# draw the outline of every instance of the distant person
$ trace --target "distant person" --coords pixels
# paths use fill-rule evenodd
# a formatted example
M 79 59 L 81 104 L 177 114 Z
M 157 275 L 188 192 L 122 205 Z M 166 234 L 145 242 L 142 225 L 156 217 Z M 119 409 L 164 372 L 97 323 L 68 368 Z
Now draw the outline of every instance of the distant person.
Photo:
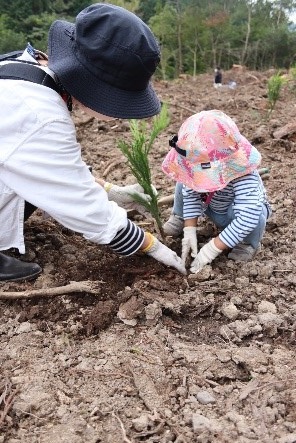
M 191 116 L 183 123 L 177 135 L 170 142 L 171 149 L 164 160 L 162 167 L 164 172 L 171 178 L 177 182 L 173 212 L 169 219 L 164 225 L 164 230 L 167 235 L 178 236 L 183 232 L 182 249 L 182 257 L 184 265 L 189 254 L 193 259 L 190 270 L 194 273 L 198 272 L 206 265 L 210 263 L 224 251 L 230 251 L 227 258 L 237 261 L 250 261 L 260 249 L 260 243 L 265 231 L 266 222 L 271 213 L 264 186 L 257 169 L 261 161 L 261 155 L 257 150 L 239 131 L 235 123 L 229 116 L 218 110 L 211 110 L 201 112 Z M 206 215 L 220 230 L 220 234 L 213 238 L 198 251 L 197 226 L 200 217 Z
M 128 256 L 140 251 L 185 274 L 185 268 L 177 254 L 128 219 L 126 210 L 119 206 L 131 201 L 131 194 L 138 193 L 145 197 L 140 185 L 118 186 L 94 178 L 81 156 L 81 147 L 77 140 L 74 125 L 69 112 L 72 102 L 89 114 L 100 119 L 111 118 L 139 119 L 153 116 L 160 112 L 160 103 L 151 85 L 150 80 L 160 60 L 159 46 L 149 27 L 134 14 L 120 7 L 109 4 L 97 3 L 86 8 L 77 15 L 75 24 L 62 20 L 55 21 L 50 27 L 48 42 L 48 56 L 29 45 L 20 57 L 14 60 L 7 60 L 0 63 L 0 126 L 1 140 L 0 163 L 0 251 L 16 248 L 24 254 L 23 222 L 38 206 L 65 227 L 83 235 L 85 239 L 101 245 L 109 245 L 113 251 L 123 256 Z M 19 281 L 34 278 L 43 270 L 37 263 L 28 263 L 0 252 L 0 281 Z M 34 72 L 43 82 L 36 82 L 30 77 L 24 81 L 21 74 L 25 71 Z M 103 149 L 98 142 L 98 153 Z
M 214 87 L 217 88 L 221 87 L 222 85 L 222 72 L 220 67 L 216 67 L 214 71 Z

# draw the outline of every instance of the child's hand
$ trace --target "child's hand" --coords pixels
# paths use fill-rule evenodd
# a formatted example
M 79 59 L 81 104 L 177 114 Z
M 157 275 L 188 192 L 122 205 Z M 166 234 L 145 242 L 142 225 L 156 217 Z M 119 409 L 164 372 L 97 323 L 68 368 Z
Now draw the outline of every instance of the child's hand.
M 191 257 L 196 257 L 197 253 L 197 238 L 196 227 L 194 226 L 187 226 L 189 227 L 184 227 L 183 231 L 184 235 L 182 241 L 182 256 L 181 256 L 183 264 L 185 265 L 187 259 L 191 252 Z
M 193 273 L 197 273 L 197 272 L 201 271 L 204 266 L 211 263 L 222 251 L 222 250 L 216 247 L 214 242 L 214 238 L 212 240 L 202 247 L 196 257 L 193 261 L 191 265 L 190 271 Z

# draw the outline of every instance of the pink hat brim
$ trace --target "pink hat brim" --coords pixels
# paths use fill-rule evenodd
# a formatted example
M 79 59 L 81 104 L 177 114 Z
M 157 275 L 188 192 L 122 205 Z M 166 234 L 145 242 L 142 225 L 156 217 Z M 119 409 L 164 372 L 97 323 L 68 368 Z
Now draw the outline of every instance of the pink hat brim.
M 261 156 L 257 149 L 250 144 L 243 136 L 242 139 L 242 146 L 231 156 L 224 160 L 217 160 L 211 163 L 209 168 L 203 167 L 201 164 L 193 165 L 184 157 L 178 154 L 174 147 L 169 151 L 162 164 L 162 171 L 174 180 L 183 184 L 189 188 L 201 193 L 204 192 L 214 192 L 222 189 L 230 182 L 235 179 L 248 174 L 255 170 L 260 164 L 261 160 Z

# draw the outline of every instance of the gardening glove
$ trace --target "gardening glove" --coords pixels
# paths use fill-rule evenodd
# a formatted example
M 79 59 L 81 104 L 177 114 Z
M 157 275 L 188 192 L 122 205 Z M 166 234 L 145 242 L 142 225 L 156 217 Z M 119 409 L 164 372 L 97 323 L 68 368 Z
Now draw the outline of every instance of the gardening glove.
M 187 258 L 191 253 L 191 257 L 196 257 L 197 253 L 197 238 L 196 227 L 192 226 L 188 226 L 190 227 L 184 227 L 183 231 L 182 248 L 182 254 L 181 258 L 184 265 L 185 266 Z
M 223 251 L 216 247 L 214 243 L 214 239 L 210 239 L 212 240 L 202 247 L 196 257 L 193 261 L 191 265 L 190 271 L 193 273 L 197 273 L 202 270 L 202 268 L 206 265 L 211 263 L 211 262 Z
M 174 268 L 186 276 L 186 270 L 184 265 L 180 257 L 173 251 L 169 248 L 163 244 L 155 237 L 151 234 L 149 234 L 151 238 L 148 246 L 141 251 L 152 257 L 158 261 L 166 265 Z
M 137 183 L 132 185 L 120 186 L 116 185 L 106 182 L 104 188 L 108 194 L 108 199 L 117 203 L 121 207 L 127 210 L 130 209 L 135 209 L 139 210 L 142 205 L 134 200 L 134 195 L 137 195 L 142 198 L 146 201 L 149 202 L 151 198 L 150 196 L 144 193 L 144 189 L 141 185 Z M 157 191 L 153 185 L 152 188 L 157 196 Z

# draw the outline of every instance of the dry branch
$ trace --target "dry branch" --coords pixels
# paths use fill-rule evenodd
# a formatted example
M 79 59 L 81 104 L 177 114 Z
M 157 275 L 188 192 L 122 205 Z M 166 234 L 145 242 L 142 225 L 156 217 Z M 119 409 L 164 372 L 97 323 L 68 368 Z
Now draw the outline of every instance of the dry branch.
M 79 282 L 70 282 L 70 284 L 64 286 L 49 288 L 45 288 L 29 290 L 17 292 L 10 292 L 0 291 L 0 299 L 12 300 L 13 299 L 27 299 L 37 297 L 49 297 L 68 294 L 73 293 L 79 293 L 84 292 L 92 294 L 98 295 L 100 291 L 99 284 L 104 284 L 104 281 L 83 281 Z
M 172 107 L 177 107 L 183 109 L 192 113 L 193 114 L 197 113 L 198 111 L 184 106 L 179 104 L 180 103 L 173 103 L 167 102 L 168 105 Z
M 84 126 L 93 121 L 94 121 L 95 118 L 94 117 L 91 117 L 87 118 L 87 119 L 76 122 L 75 125 L 79 127 Z
M 0 406 L 2 402 L 4 405 L 3 411 L 1 411 L 0 416 L 0 430 L 2 426 L 8 413 L 12 406 L 14 399 L 16 395 L 19 391 L 18 387 L 14 390 L 11 391 L 7 397 L 6 396 L 11 389 L 11 387 L 12 387 L 10 383 L 6 383 L 4 387 L 4 390 L 0 398 Z
M 123 438 L 123 442 L 128 443 L 132 443 L 130 439 L 127 438 L 126 431 L 124 427 L 123 423 L 119 417 L 113 412 L 112 411 L 112 416 L 119 422 Z
M 158 206 L 164 206 L 172 204 L 174 200 L 174 194 L 171 194 L 171 195 L 163 197 L 158 200 Z
M 103 172 L 102 177 L 105 178 L 106 178 L 112 169 L 116 167 L 125 163 L 125 159 L 124 161 L 121 157 L 119 160 L 112 161 L 106 168 Z

